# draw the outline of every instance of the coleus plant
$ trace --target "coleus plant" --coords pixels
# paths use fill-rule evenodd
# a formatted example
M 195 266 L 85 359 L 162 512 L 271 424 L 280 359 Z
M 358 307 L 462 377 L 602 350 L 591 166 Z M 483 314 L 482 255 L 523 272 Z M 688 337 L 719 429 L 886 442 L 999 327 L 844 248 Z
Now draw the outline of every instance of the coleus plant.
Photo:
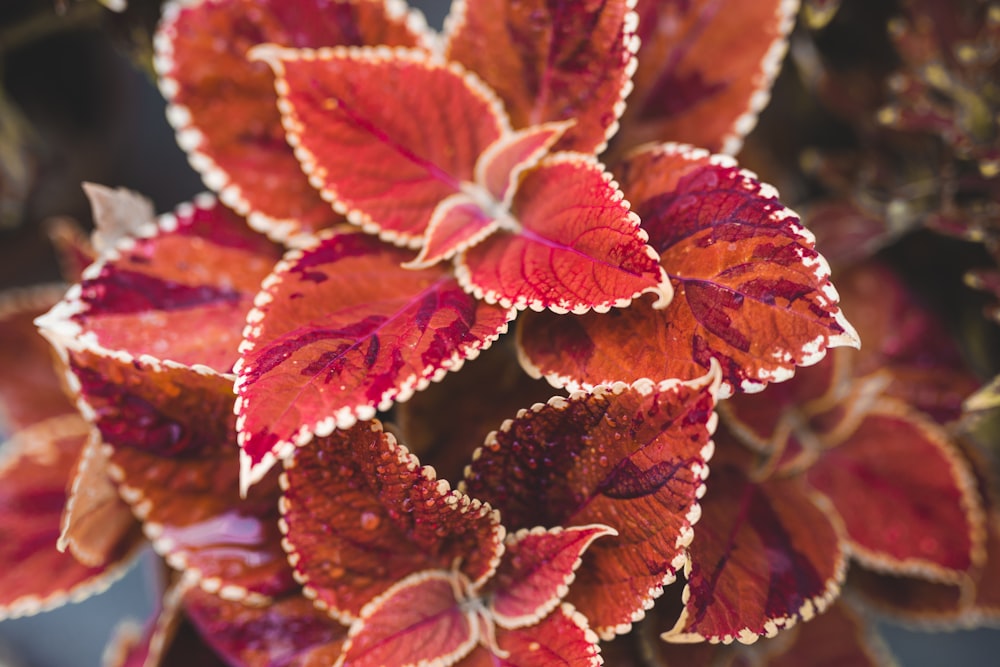
M 821 612 L 839 592 L 848 551 L 863 543 L 782 458 L 800 452 L 770 432 L 751 444 L 789 479 L 767 480 L 728 432 L 719 438 L 718 489 L 705 495 L 717 401 L 791 379 L 796 367 L 817 364 L 831 347 L 859 345 L 811 235 L 773 190 L 727 156 L 670 139 L 734 153 L 766 98 L 795 11 L 795 2 L 755 3 L 753 21 L 716 3 L 457 2 L 440 36 L 400 2 L 207 1 L 167 4 L 157 39 L 157 65 L 181 146 L 219 198 L 203 197 L 156 221 L 132 209 L 79 282 L 38 324 L 60 354 L 83 416 L 96 428 L 107 471 L 156 548 L 183 577 L 173 596 L 215 651 L 231 664 L 597 664 L 598 640 L 628 633 L 684 569 L 688 594 L 667 640 L 753 641 Z M 422 454 L 447 470 L 469 464 L 455 490 L 374 421 L 489 347 L 517 321 L 516 355 L 525 371 L 573 394 L 471 422 L 471 432 L 500 428 L 484 439 L 458 436 Z M 950 583 L 982 564 L 982 522 L 962 462 L 915 418 L 927 449 L 940 459 L 953 523 L 939 542 L 966 535 L 948 554 L 892 555 L 907 574 L 931 571 Z M 856 403 L 883 420 L 896 414 L 874 398 L 875 380 L 846 391 L 823 366 L 848 417 L 836 445 L 860 431 Z M 725 568 L 738 542 L 746 571 L 767 570 L 784 547 L 794 570 L 754 591 L 760 606 L 739 604 L 737 590 L 755 579 Z M 489 374 L 476 377 L 479 403 L 516 403 L 524 374 L 499 396 Z M 429 415 L 410 412 L 407 422 L 441 432 L 468 395 Z M 745 53 L 719 66 L 715 47 L 743 31 Z M 241 634 L 243 627 L 260 628 L 264 643 Z M 833 496 L 814 474 L 808 484 Z

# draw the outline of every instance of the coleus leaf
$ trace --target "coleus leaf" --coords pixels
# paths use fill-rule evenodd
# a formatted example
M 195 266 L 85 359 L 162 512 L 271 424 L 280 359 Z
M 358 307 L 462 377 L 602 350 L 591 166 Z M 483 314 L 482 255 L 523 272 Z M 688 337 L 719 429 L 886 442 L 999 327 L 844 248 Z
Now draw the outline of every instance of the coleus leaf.
M 723 372 L 722 397 L 740 391 L 759 391 L 768 383 L 789 379 L 796 366 L 816 364 L 830 347 L 859 345 L 857 335 L 838 307 L 838 295 L 829 279 L 829 267 L 813 246 L 812 237 L 793 213 L 780 204 L 773 189 L 736 167 L 731 159 L 679 144 L 664 144 L 635 153 L 619 170 L 625 194 L 631 201 L 674 286 L 675 299 L 661 312 L 640 301 L 610 317 L 590 315 L 557 319 L 543 315 L 524 319 L 518 333 L 523 365 L 535 376 L 544 376 L 556 386 L 589 387 L 604 382 L 641 378 L 695 378 L 708 368 L 710 359 L 719 359 Z
M 446 56 L 475 72 L 500 95 L 515 128 L 520 128 L 555 120 L 575 120 L 576 124 L 559 143 L 558 149 L 593 153 L 600 152 L 617 128 L 617 120 L 624 108 L 624 98 L 631 89 L 630 78 L 635 67 L 636 35 L 636 17 L 632 9 L 634 2 L 624 0 L 596 3 L 566 2 L 562 0 L 533 0 L 529 2 L 510 2 L 506 0 L 462 1 L 454 3 L 446 23 Z
M 702 516 L 696 538 L 690 547 L 685 572 L 687 581 L 683 597 L 684 609 L 673 628 L 661 636 L 669 642 L 733 642 L 752 643 L 762 636 L 772 637 L 780 630 L 823 611 L 839 593 L 848 560 L 841 522 L 826 502 L 805 486 L 801 477 L 773 478 L 758 482 L 751 479 L 750 454 L 722 430 L 716 435 L 718 446 L 712 469 L 712 485 L 702 502 Z
M 597 667 L 602 664 L 596 635 L 588 626 L 586 617 L 565 602 L 560 607 L 537 623 L 526 627 L 511 630 L 497 627 L 496 644 L 507 655 L 501 656 L 481 645 L 472 651 L 458 666 L 463 667 Z
M 71 287 L 64 299 L 38 322 L 40 329 L 57 349 L 97 350 L 126 366 L 134 360 L 217 373 L 228 373 L 236 360 L 243 322 L 262 281 L 279 256 L 276 246 L 247 228 L 244 222 L 209 196 L 202 196 L 151 223 L 139 227 L 136 238 L 125 237 L 86 270 L 82 282 Z
M 59 301 L 66 288 L 60 284 L 4 291 L 0 298 L 0 366 L 5 370 L 0 377 L 0 437 L 8 438 L 18 430 L 73 410 L 72 404 L 62 391 L 58 375 L 53 368 L 52 349 L 38 333 L 33 320 Z
M 328 435 L 334 428 L 349 428 L 358 419 L 368 419 L 444 375 L 491 344 L 505 330 L 515 311 L 477 301 L 463 291 L 449 271 L 439 266 L 414 272 L 400 267 L 406 253 L 362 233 L 331 234 L 311 249 L 291 252 L 276 268 L 257 301 L 257 307 L 250 315 L 237 380 L 240 439 L 244 486 L 256 480 L 279 458 L 316 435 Z
M 942 428 L 899 401 L 883 397 L 874 404 L 845 442 L 824 452 L 805 474 L 808 483 L 827 497 L 843 519 L 853 556 L 867 567 L 898 574 L 916 574 L 929 579 L 956 581 L 982 560 L 984 535 L 983 516 L 973 476 Z
M 616 539 L 598 541 L 586 554 L 584 567 L 580 570 L 567 599 L 591 620 L 598 634 L 606 638 L 627 631 L 631 623 L 639 619 L 684 562 L 684 551 L 692 536 L 692 527 L 700 515 L 698 503 L 712 450 L 713 411 L 718 369 L 690 383 L 641 381 L 632 385 L 618 384 L 537 405 L 502 426 L 473 457 L 462 489 L 497 506 L 509 528 L 603 524 L 619 532 Z
M 605 312 L 612 307 L 624 307 L 641 294 L 650 291 L 658 296 L 653 308 L 665 308 L 674 293 L 640 224 L 609 175 L 594 158 L 574 153 L 559 153 L 546 158 L 536 167 L 524 173 L 509 210 L 519 225 L 512 230 L 502 230 L 456 256 L 456 273 L 461 284 L 479 298 L 503 305 L 564 313 Z
M 347 629 L 313 606 L 311 602 L 297 591 L 277 599 L 262 607 L 255 607 L 227 600 L 195 588 L 187 591 L 183 599 L 185 613 L 207 644 L 228 663 L 247 667 L 306 667 L 312 665 L 332 665 L 340 655 Z
M 141 538 L 130 508 L 121 500 L 117 488 L 108 477 L 107 460 L 102 450 L 99 431 L 92 430 L 69 477 L 67 496 L 60 523 L 61 531 L 56 545 L 60 552 L 68 550 L 82 563 L 96 567 L 109 564 L 125 539 L 135 543 Z
M 351 622 L 370 601 L 406 577 L 419 571 L 456 568 L 474 585 L 492 576 L 502 553 L 504 530 L 491 507 L 450 488 L 447 482 L 436 479 L 432 468 L 421 467 L 418 460 L 373 421 L 358 424 L 349 430 L 339 430 L 296 452 L 295 457 L 286 461 L 281 506 L 285 548 L 307 595 L 337 618 Z
M 502 627 L 512 629 L 533 625 L 549 614 L 565 596 L 580 564 L 582 555 L 595 540 L 603 536 L 617 535 L 617 531 L 607 526 L 593 525 L 587 526 L 524 529 L 507 537 L 504 556 L 495 574 L 483 592 L 492 595 L 489 609 L 491 617 Z
M 470 189 L 478 156 L 509 130 L 509 122 L 496 95 L 460 67 L 440 62 L 424 51 L 382 48 L 282 49 L 269 46 L 254 49 L 253 58 L 265 61 L 274 69 L 278 103 L 289 140 L 315 188 L 349 221 L 392 242 L 418 248 L 437 205 L 448 196 Z M 473 197 L 485 195 L 473 189 Z
M 622 121 L 622 131 L 616 139 L 618 150 L 627 150 L 650 141 L 674 140 L 704 147 L 711 151 L 735 154 L 756 122 L 757 115 L 768 102 L 770 88 L 780 68 L 798 7 L 796 0 L 770 0 L 748 4 L 732 0 L 701 0 L 679 3 L 638 0 L 640 50 L 633 91 Z
M 192 165 L 227 204 L 249 219 L 251 225 L 278 240 L 294 240 L 335 224 L 339 219 L 307 182 L 285 138 L 275 101 L 273 78 L 265 65 L 248 61 L 246 54 L 250 48 L 266 42 L 292 47 L 377 44 L 415 46 L 428 40 L 423 17 L 398 3 L 377 0 L 342 0 L 322 5 L 310 0 L 203 0 L 196 2 L 167 2 L 155 41 L 155 62 L 161 89 L 169 103 L 168 118 L 178 132 L 178 143 L 187 151 Z
M 47 419 L 20 431 L 0 448 L 0 601 L 0 619 L 31 615 L 102 592 L 123 574 L 133 551 L 134 541 L 122 541 L 106 566 L 93 567 L 79 563 L 71 554 L 58 552 L 55 548 L 69 475 L 89 434 L 89 425 L 75 412 Z
M 126 364 L 97 352 L 70 350 L 68 356 L 71 378 L 80 393 L 81 407 L 100 430 L 109 462 L 108 470 L 156 549 L 170 565 L 197 580 L 202 587 L 225 597 L 259 603 L 295 585 L 280 545 L 277 502 L 279 494 L 276 474 L 257 487 L 244 501 L 239 497 L 239 471 L 233 459 L 236 451 L 231 376 L 209 373 L 199 374 L 189 369 Z

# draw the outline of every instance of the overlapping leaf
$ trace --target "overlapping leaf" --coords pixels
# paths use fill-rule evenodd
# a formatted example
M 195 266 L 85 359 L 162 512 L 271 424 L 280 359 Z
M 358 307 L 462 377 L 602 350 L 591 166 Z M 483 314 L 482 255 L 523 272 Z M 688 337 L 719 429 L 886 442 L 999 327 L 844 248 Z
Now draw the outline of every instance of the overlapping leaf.
M 624 193 L 631 200 L 673 284 L 676 297 L 662 312 L 641 301 L 611 316 L 588 315 L 578 318 L 533 317 L 524 321 L 518 333 L 526 369 L 559 385 L 592 386 L 602 382 L 640 378 L 692 378 L 702 374 L 713 357 L 721 362 L 723 374 L 723 396 L 736 390 L 759 391 L 768 383 L 789 379 L 797 366 L 818 363 L 829 347 L 859 345 L 856 334 L 838 307 L 838 295 L 829 279 L 829 267 L 813 246 L 812 237 L 794 214 L 779 203 L 773 190 L 734 166 L 733 161 L 685 146 L 666 144 L 635 153 L 620 169 Z
M 209 187 L 258 228 L 281 240 L 317 231 L 340 220 L 307 182 L 285 138 L 275 104 L 273 78 L 265 65 L 248 61 L 247 50 L 265 42 L 291 47 L 379 44 L 413 46 L 424 40 L 423 17 L 384 0 L 358 0 L 318 3 L 313 0 L 203 0 L 194 3 L 168 2 L 156 40 L 156 63 L 161 89 L 171 104 L 168 117 L 178 132 L 178 141 Z
M 839 517 L 804 485 L 801 477 L 774 478 L 758 483 L 749 478 L 749 455 L 729 436 L 720 431 L 718 452 L 712 466 L 712 483 L 702 503 L 703 515 L 697 530 L 697 538 L 689 548 L 683 611 L 673 628 L 663 635 L 664 640 L 676 642 L 702 641 L 751 643 L 821 612 L 838 595 L 848 561 Z
M 69 365 L 80 391 L 82 405 L 94 422 L 108 448 L 109 470 L 158 552 L 166 557 L 168 564 L 197 578 L 202 587 L 232 599 L 248 597 L 253 602 L 288 590 L 294 582 L 280 547 L 277 501 L 279 491 L 275 475 L 259 485 L 247 499 L 240 500 L 231 377 L 210 373 L 200 374 L 186 368 L 160 368 L 120 362 L 95 352 L 70 350 Z
M 106 566 L 93 567 L 81 564 L 69 553 L 61 553 L 55 549 L 59 532 L 60 518 L 66 498 L 67 481 L 89 433 L 88 424 L 75 413 L 47 419 L 20 431 L 0 447 L 0 557 L 0 618 L 9 618 L 38 613 L 71 601 L 77 601 L 104 590 L 123 574 L 134 542 L 126 539 L 118 543 Z
M 361 233 L 340 233 L 329 236 L 311 250 L 291 253 L 275 270 L 252 315 L 238 370 L 239 407 L 244 484 L 256 479 L 291 448 L 308 442 L 314 434 L 327 435 L 335 428 L 345 428 L 410 395 L 477 354 L 505 330 L 514 312 L 481 302 L 464 292 L 448 270 L 440 266 L 413 272 L 400 266 L 407 254 Z
M 617 530 L 619 537 L 597 542 L 588 552 L 567 599 L 590 619 L 599 635 L 609 637 L 629 629 L 684 562 L 684 550 L 692 536 L 691 526 L 699 518 L 698 502 L 712 449 L 710 436 L 714 427 L 713 408 L 718 381 L 717 370 L 691 384 L 641 382 L 598 389 L 592 394 L 576 393 L 568 399 L 554 398 L 546 405 L 538 405 L 504 425 L 473 458 L 465 483 L 467 491 L 496 505 L 508 527 L 602 524 Z
M 533 0 L 529 2 L 511 2 L 507 0 L 461 1 L 453 4 L 451 14 L 446 24 L 446 56 L 461 63 L 484 79 L 501 97 L 515 127 L 521 128 L 554 120 L 574 120 L 576 124 L 559 144 L 559 149 L 585 152 L 600 152 L 617 127 L 617 120 L 624 108 L 624 99 L 631 87 L 630 76 L 635 67 L 636 35 L 636 18 L 631 9 L 635 2 L 623 0 L 595 3 L 567 2 L 563 0 Z
M 502 657 L 482 646 L 476 649 L 460 663 L 460 667 L 540 667 L 565 666 L 596 667 L 602 663 L 596 635 L 588 626 L 586 617 L 568 604 L 564 604 L 539 622 L 527 627 L 510 630 L 501 628 L 497 630 L 497 644 L 507 655 Z
M 680 141 L 731 154 L 738 152 L 744 137 L 755 125 L 757 115 L 768 102 L 771 84 L 779 71 L 798 6 L 796 0 L 769 0 L 765 2 L 743 3 L 736 0 L 701 0 L 679 3 L 638 0 L 640 52 L 639 65 L 634 77 L 635 89 L 630 96 L 618 144 L 626 150 L 649 141 Z
M 420 51 L 382 48 L 338 48 L 313 51 L 264 47 L 254 51 L 254 58 L 265 60 L 274 68 L 282 120 L 304 169 L 324 197 L 351 222 L 394 242 L 418 247 L 436 206 L 447 197 L 463 191 L 463 184 L 473 183 L 476 161 L 487 148 L 509 130 L 508 120 L 495 95 L 475 78 Z
M 127 365 L 135 358 L 177 366 L 204 367 L 219 373 L 228 373 L 236 360 L 243 322 L 259 286 L 279 256 L 276 247 L 248 229 L 242 219 L 235 216 L 209 196 L 179 207 L 176 211 L 138 229 L 136 238 L 126 237 L 87 270 L 81 283 L 73 286 L 62 301 L 39 322 L 42 331 L 57 348 L 101 350 Z
M 646 244 L 647 238 L 610 177 L 596 161 L 578 154 L 564 153 L 552 156 L 523 175 L 510 209 L 520 226 L 512 231 L 502 230 L 456 257 L 456 269 L 460 283 L 480 298 L 506 306 L 579 313 L 626 306 L 643 292 L 653 292 L 657 297 L 656 308 L 665 308 L 673 293 L 658 262 L 657 254 Z
M 317 440 L 311 447 L 298 450 L 294 458 L 286 463 L 282 516 L 289 558 L 307 592 L 336 617 L 346 620 L 354 619 L 368 602 L 411 574 L 426 570 L 448 570 L 455 565 L 466 579 L 477 584 L 493 574 L 502 552 L 503 529 L 491 507 L 452 489 L 399 444 L 375 422 L 366 422 Z

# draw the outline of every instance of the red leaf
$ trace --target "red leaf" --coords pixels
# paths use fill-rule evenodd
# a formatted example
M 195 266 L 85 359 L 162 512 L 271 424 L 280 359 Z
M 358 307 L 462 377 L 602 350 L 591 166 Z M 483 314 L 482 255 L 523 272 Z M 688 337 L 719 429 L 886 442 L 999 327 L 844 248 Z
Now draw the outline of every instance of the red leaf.
M 567 603 L 532 626 L 512 630 L 497 629 L 496 644 L 506 655 L 501 655 L 481 644 L 457 667 L 597 667 L 602 664 L 596 635 L 589 629 L 586 618 Z M 609 663 L 614 667 L 621 667 L 615 663 Z
M 627 631 L 631 623 L 641 618 L 662 586 L 673 581 L 699 515 L 698 502 L 712 449 L 710 437 L 715 421 L 712 412 L 717 381 L 710 375 L 695 382 L 653 384 L 649 381 L 596 388 L 593 394 L 577 393 L 568 399 L 554 398 L 546 405 L 537 405 L 501 427 L 475 456 L 467 472 L 466 486 L 470 495 L 487 500 L 499 509 L 508 528 L 604 524 L 618 531 L 618 538 L 599 541 L 590 548 L 567 598 L 593 622 L 598 634 L 606 638 Z
M 422 571 L 403 579 L 365 606 L 359 619 L 352 627 L 342 655 L 334 667 L 380 667 L 390 665 L 401 667 L 420 667 L 424 665 L 451 665 L 461 660 L 480 641 L 479 614 L 475 608 L 467 609 L 460 605 L 456 595 L 457 583 L 455 574 L 443 571 Z
M 310 250 L 290 253 L 274 271 L 248 320 L 250 324 L 238 366 L 239 420 L 244 485 L 256 479 L 296 445 L 304 445 L 314 434 L 327 435 L 335 428 L 348 428 L 358 419 L 368 419 L 444 375 L 491 344 L 506 328 L 514 312 L 480 302 L 464 293 L 450 273 L 440 266 L 416 272 L 399 267 L 406 253 L 358 232 L 332 235 Z
M 206 590 L 217 591 L 231 599 L 246 597 L 258 601 L 285 591 L 292 585 L 291 573 L 280 547 L 277 502 L 278 492 L 276 476 L 259 486 L 246 501 L 239 496 L 231 377 L 198 373 L 190 369 L 148 367 L 137 362 L 129 364 L 88 351 L 69 351 L 70 367 L 81 396 L 82 407 L 90 416 L 107 444 L 110 474 L 156 548 L 172 567 L 191 574 Z
M 819 362 L 828 347 L 859 345 L 857 336 L 837 306 L 837 293 L 830 282 L 828 265 L 813 247 L 811 236 L 792 213 L 778 202 L 772 189 L 737 168 L 731 159 L 668 143 L 634 155 L 622 168 L 623 190 L 637 212 L 674 285 L 675 297 L 668 308 L 658 312 L 642 301 L 613 317 L 551 318 L 537 316 L 524 321 L 518 336 L 528 371 L 562 385 L 590 387 L 605 381 L 698 377 L 715 357 L 722 363 L 724 397 L 736 390 L 759 391 L 768 383 L 791 378 L 795 367 Z
M 364 605 L 408 575 L 425 570 L 452 568 L 458 560 L 460 570 L 475 585 L 492 575 L 502 552 L 503 529 L 491 507 L 452 489 L 399 444 L 374 421 L 317 440 L 311 447 L 298 450 L 294 458 L 286 462 L 282 515 L 289 557 L 308 594 L 337 617 L 347 621 L 357 617 Z
M 21 429 L 49 418 L 61 415 L 73 410 L 73 406 L 61 390 L 59 377 L 53 368 L 52 348 L 38 333 L 33 320 L 57 303 L 65 290 L 64 286 L 52 285 L 4 291 L 0 297 L 0 366 L 5 370 L 0 376 L 0 438 L 6 438 Z
M 227 663 L 244 667 L 304 667 L 308 665 L 331 665 L 339 656 L 348 630 L 314 607 L 310 601 L 297 592 L 276 600 L 262 607 L 255 607 L 226 600 L 193 588 L 184 594 L 184 611 L 203 638 Z
M 89 432 L 88 424 L 74 413 L 47 419 L 21 431 L 2 445 L 3 457 L 0 461 L 0 619 L 36 614 L 72 601 L 79 601 L 104 590 L 123 574 L 132 551 L 130 541 L 120 544 L 116 554 L 107 567 L 91 567 L 80 564 L 73 556 L 56 550 L 60 518 L 65 501 L 67 481 Z
M 443 260 L 449 259 L 459 252 L 478 243 L 501 227 L 501 221 L 487 214 L 479 203 L 465 193 L 457 193 L 446 198 L 436 207 L 427 225 L 423 246 L 417 257 L 403 265 L 406 268 L 416 269 L 429 267 Z
M 563 0 L 533 0 L 529 2 L 510 2 L 506 0 L 476 0 L 455 3 L 446 25 L 448 58 L 460 62 L 483 78 L 502 98 L 515 127 L 520 128 L 555 120 L 575 120 L 576 124 L 559 144 L 560 150 L 574 150 L 586 153 L 600 152 L 616 128 L 630 87 L 630 76 L 635 67 L 636 17 L 625 0 L 595 3 L 567 2 Z
M 579 566 L 583 554 L 595 539 L 609 535 L 617 535 L 617 531 L 606 526 L 592 525 L 588 526 L 574 526 L 564 529 L 557 527 L 547 530 L 541 527 L 531 530 L 523 529 L 508 537 L 503 559 L 488 588 L 493 591 L 490 613 L 498 625 L 510 629 L 533 625 L 549 614 L 565 596 Z
M 422 51 L 380 48 L 285 49 L 263 46 L 253 51 L 253 58 L 266 61 L 275 71 L 279 102 L 289 139 L 311 182 L 331 204 L 351 222 L 400 245 L 418 247 L 435 208 L 443 199 L 464 189 L 463 185 L 473 182 L 475 162 L 488 146 L 510 129 L 499 100 L 477 79 L 455 66 L 444 64 Z
M 116 487 L 108 477 L 107 460 L 101 449 L 100 433 L 93 429 L 70 475 L 67 493 L 68 497 L 61 516 L 61 530 L 56 547 L 61 551 L 68 549 L 82 563 L 95 567 L 111 564 L 123 543 L 137 544 L 141 538 L 130 508 L 121 500 Z
M 873 406 L 844 444 L 826 451 L 806 473 L 806 478 L 811 485 L 828 497 L 843 519 L 851 545 L 852 555 L 868 567 L 897 574 L 909 574 L 945 581 L 956 581 L 983 557 L 983 517 L 973 477 L 943 429 L 897 401 L 883 398 Z
M 169 2 L 155 40 L 155 66 L 160 76 L 160 87 L 169 103 L 168 118 L 178 132 L 178 142 L 188 153 L 192 166 L 201 173 L 207 185 L 259 229 L 282 241 L 330 226 L 340 219 L 309 185 L 285 138 L 275 100 L 273 77 L 264 64 L 247 61 L 246 53 L 251 47 L 267 42 L 293 47 L 378 44 L 414 46 L 423 40 L 423 19 L 380 0 L 357 0 L 320 5 L 312 0 L 217 0 L 194 3 Z
M 649 141 L 676 140 L 731 154 L 738 152 L 744 137 L 755 125 L 757 115 L 768 102 L 770 87 L 780 68 L 786 49 L 787 36 L 794 23 L 798 3 L 786 0 L 746 3 L 735 0 L 698 0 L 682 3 L 668 3 L 651 0 L 639 0 L 639 66 L 634 77 L 635 88 L 630 96 L 617 145 L 624 151 Z
M 748 453 L 721 431 L 708 492 L 702 500 L 702 516 L 689 551 L 684 597 L 684 609 L 674 628 L 662 636 L 667 642 L 713 641 L 751 643 L 764 636 L 770 637 L 799 620 L 807 620 L 824 609 L 837 596 L 845 572 L 847 556 L 838 517 L 803 486 L 801 477 L 775 478 L 755 483 L 748 475 Z
M 509 210 L 519 226 L 515 230 L 499 232 L 456 257 L 456 270 L 460 282 L 480 299 L 510 307 L 580 313 L 593 309 L 599 312 L 626 305 L 645 291 L 659 295 L 658 307 L 668 304 L 672 292 L 654 252 L 646 243 L 647 238 L 613 181 L 595 160 L 577 154 L 563 153 L 546 158 L 538 167 L 524 173 Z
M 137 357 L 147 364 L 161 361 L 168 366 L 197 366 L 220 373 L 229 373 L 237 357 L 236 351 L 247 312 L 262 280 L 278 258 L 277 247 L 246 228 L 245 223 L 208 196 L 178 207 L 176 214 L 161 216 L 158 225 L 144 225 L 135 239 L 127 238 L 85 272 L 83 281 L 69 290 L 64 300 L 38 322 L 42 331 L 57 348 L 92 350 L 117 357 L 125 366 Z
M 534 125 L 505 135 L 496 141 L 485 150 L 477 162 L 475 174 L 477 183 L 481 184 L 495 199 L 508 205 L 517 189 L 521 174 L 537 165 L 541 160 L 575 123 L 571 120 Z

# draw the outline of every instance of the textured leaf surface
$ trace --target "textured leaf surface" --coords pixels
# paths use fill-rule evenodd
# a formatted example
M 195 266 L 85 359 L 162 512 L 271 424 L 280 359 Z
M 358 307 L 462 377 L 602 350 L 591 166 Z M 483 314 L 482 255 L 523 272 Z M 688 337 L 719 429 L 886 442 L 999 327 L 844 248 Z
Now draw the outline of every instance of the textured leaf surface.
M 789 379 L 795 367 L 819 362 L 829 346 L 858 345 L 857 336 L 837 306 L 838 296 L 829 279 L 829 267 L 813 246 L 812 237 L 794 214 L 778 202 L 774 190 L 736 167 L 730 159 L 680 145 L 666 144 L 635 154 L 619 171 L 623 188 L 674 286 L 675 296 L 669 307 L 658 312 L 643 301 L 610 317 L 591 315 L 571 319 L 537 316 L 525 319 L 518 335 L 527 368 L 555 383 L 588 386 L 607 381 L 678 377 L 688 379 L 701 375 L 714 357 L 722 363 L 724 396 L 736 390 L 759 391 L 768 383 Z
M 793 26 L 798 4 L 795 0 L 768 0 L 763 2 L 745 3 L 734 0 L 696 0 L 682 3 L 638 0 L 640 50 L 639 65 L 634 77 L 635 88 L 629 98 L 618 145 L 626 150 L 648 141 L 680 141 L 731 154 L 738 152 L 744 137 L 755 125 L 757 115 L 769 100 L 770 87 L 780 68 L 785 51 L 787 35 Z
M 421 570 L 451 569 L 459 558 L 458 568 L 474 583 L 492 575 L 502 551 L 503 529 L 491 507 L 449 488 L 448 483 L 434 478 L 433 470 L 421 467 L 415 457 L 382 430 L 378 422 L 367 422 L 318 440 L 310 447 L 298 450 L 294 458 L 286 463 L 282 515 L 289 558 L 308 593 L 335 616 L 349 621 L 358 615 L 364 605 L 402 579 Z
M 621 115 L 637 48 L 635 16 L 626 0 L 592 3 L 571 2 L 564 0 L 532 0 L 528 2 L 510 2 L 506 0 L 464 0 L 454 3 L 447 25 L 447 57 L 463 64 L 483 78 L 501 97 L 515 127 L 520 128 L 555 120 L 575 120 L 576 124 L 559 144 L 559 149 L 598 153 L 617 126 L 617 119 Z
M 536 406 L 502 427 L 477 454 L 467 472 L 466 487 L 472 496 L 486 500 L 499 509 L 506 527 L 606 525 L 618 531 L 619 536 L 592 544 L 567 599 L 583 612 L 603 637 L 624 631 L 639 618 L 684 561 L 684 550 L 692 536 L 691 526 L 699 517 L 698 501 L 711 452 L 715 382 L 708 376 L 692 384 L 665 383 L 659 387 L 649 382 L 595 389 L 593 394 L 576 393 L 568 399 L 554 398 L 548 405 Z
M 971 568 L 982 555 L 984 532 L 982 510 L 975 490 L 973 477 L 942 428 L 897 401 L 882 398 L 866 415 L 846 442 L 825 452 L 805 474 L 809 484 L 827 496 L 843 519 L 854 557 L 869 567 L 892 572 L 914 574 L 954 581 Z
M 438 203 L 473 182 L 475 163 L 484 150 L 510 128 L 497 98 L 477 80 L 455 67 L 433 60 L 423 51 L 355 48 L 351 49 L 287 50 L 270 47 L 254 50 L 254 58 L 266 60 L 275 70 L 284 125 L 298 157 L 314 186 L 351 222 L 394 242 L 417 247 Z
M 748 477 L 749 456 L 731 437 L 720 431 L 709 491 L 701 501 L 703 513 L 697 528 L 697 536 L 690 548 L 683 611 L 674 628 L 663 635 L 665 641 L 711 641 L 752 643 L 762 636 L 770 637 L 799 620 L 807 620 L 826 607 L 838 595 L 847 559 L 839 518 L 823 504 L 819 504 L 799 478 L 773 478 L 757 484 Z
M 203 197 L 159 219 L 158 225 L 148 224 L 138 230 L 136 239 L 127 238 L 84 273 L 84 277 L 46 317 L 39 325 L 57 347 L 111 351 L 127 364 L 131 357 L 166 361 L 187 366 L 202 365 L 224 374 L 230 372 L 235 361 L 244 320 L 259 286 L 279 256 L 275 246 L 247 228 L 243 220 L 235 216 L 210 197 Z
M 108 567 L 91 567 L 81 564 L 70 554 L 56 551 L 60 517 L 66 498 L 67 481 L 89 432 L 88 425 L 76 413 L 48 419 L 21 431 L 0 447 L 0 597 L 0 619 L 34 614 L 73 601 L 78 601 L 104 590 L 123 573 L 131 542 L 122 543 Z
M 420 41 L 420 24 L 381 0 L 338 1 L 321 5 L 311 0 L 212 0 L 195 3 L 168 2 L 156 40 L 156 63 L 161 89 L 171 105 L 168 117 L 178 132 L 178 142 L 187 151 L 193 167 L 202 175 L 207 185 L 258 228 L 281 240 L 330 226 L 340 219 L 310 186 L 285 139 L 276 102 L 273 77 L 265 64 L 247 60 L 248 49 L 267 42 L 289 47 L 379 44 L 414 46 Z
M 646 243 L 647 238 L 619 191 L 597 162 L 577 154 L 563 153 L 548 158 L 537 167 L 525 173 L 512 201 L 511 213 L 519 226 L 516 231 L 500 231 L 456 257 L 456 271 L 462 284 L 480 298 L 506 306 L 580 313 L 592 309 L 602 312 L 613 306 L 622 307 L 644 291 L 658 293 L 660 308 L 670 301 L 671 289 L 658 263 L 656 254 Z
M 616 532 L 607 526 L 575 526 L 565 529 L 560 528 L 523 530 L 508 538 L 503 559 L 494 578 L 490 581 L 489 588 L 494 591 L 490 610 L 493 617 L 501 627 L 514 628 L 533 625 L 555 608 L 565 595 L 579 565 L 583 554 L 593 541 L 603 536 L 614 536 Z
M 513 630 L 497 629 L 497 645 L 509 654 L 503 658 L 480 644 L 459 666 L 461 667 L 595 667 L 602 664 L 596 635 L 588 627 L 586 618 L 569 605 L 565 604 L 534 625 Z
M 257 478 L 279 456 L 310 440 L 313 433 L 328 434 L 335 428 L 346 428 L 404 399 L 475 355 L 504 332 L 514 312 L 480 302 L 465 294 L 444 266 L 414 272 L 400 267 L 406 253 L 361 233 L 344 233 L 331 236 L 311 250 L 291 253 L 276 269 L 251 316 L 237 383 L 243 462 L 256 467 L 244 470 L 244 483 Z
M 229 663 L 249 667 L 316 667 L 333 664 L 340 654 L 348 628 L 337 623 L 315 607 L 297 591 L 274 601 L 263 607 L 254 607 L 226 600 L 198 589 L 191 589 L 184 596 L 184 608 L 187 616 L 197 629 L 204 641 Z
M 365 607 L 357 623 L 353 626 L 342 657 L 337 666 L 363 667 L 441 665 L 450 665 L 460 661 L 479 641 L 479 618 L 476 610 L 463 608 L 456 597 L 457 582 L 454 574 L 444 571 L 426 571 L 417 573 L 399 582 Z
M 0 376 L 0 437 L 7 438 L 19 430 L 48 418 L 58 416 L 72 410 L 72 406 L 60 387 L 59 378 L 53 367 L 53 357 L 51 347 L 38 333 L 33 320 L 55 304 L 61 297 L 65 287 L 49 286 L 7 291 L 0 295 L 0 366 L 5 370 Z
M 280 547 L 277 501 L 279 493 L 275 476 L 258 486 L 247 500 L 240 500 L 231 377 L 198 373 L 186 368 L 151 368 L 138 363 L 128 364 L 90 352 L 70 351 L 70 367 L 87 409 L 108 446 L 109 472 L 157 550 L 173 568 L 195 575 L 201 586 L 232 598 L 269 596 L 283 592 L 292 585 L 291 573 Z

